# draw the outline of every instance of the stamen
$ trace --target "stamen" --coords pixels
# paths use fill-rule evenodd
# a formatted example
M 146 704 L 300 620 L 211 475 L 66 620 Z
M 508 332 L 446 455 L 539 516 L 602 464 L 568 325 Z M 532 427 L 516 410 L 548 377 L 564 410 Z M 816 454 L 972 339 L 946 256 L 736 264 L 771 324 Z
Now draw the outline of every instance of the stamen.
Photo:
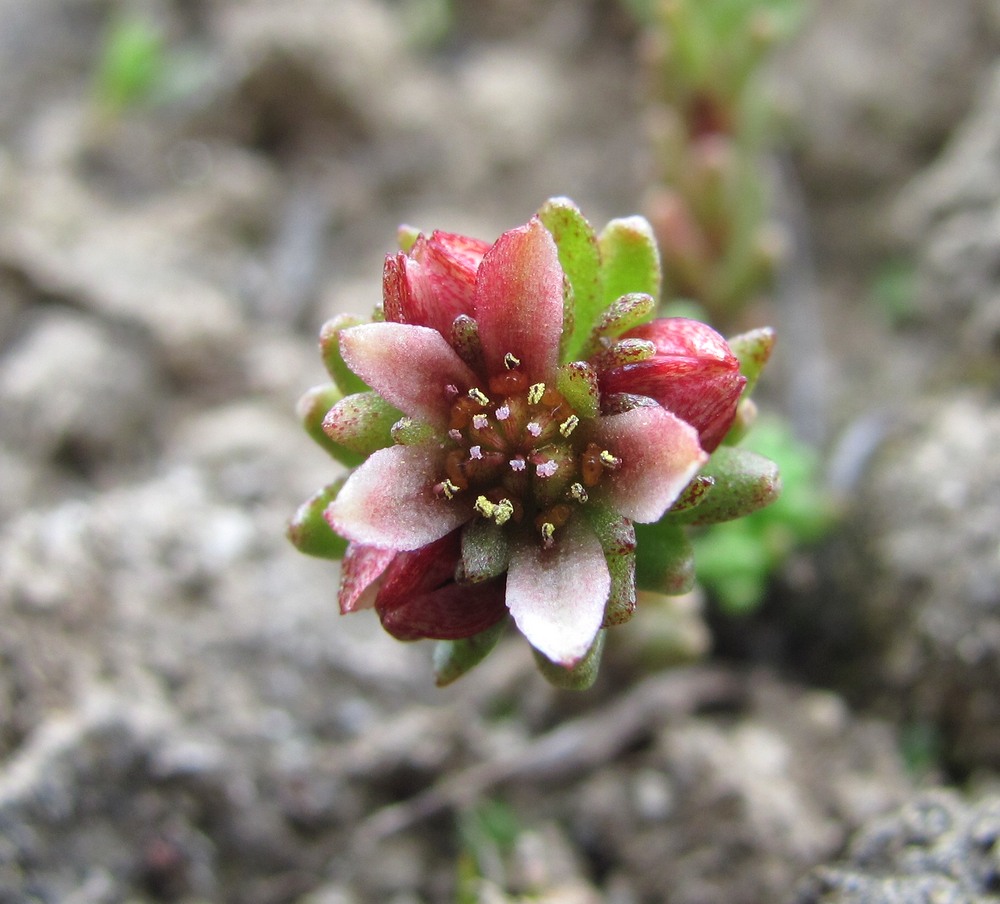
M 453 428 L 448 431 L 448 436 L 454 441 L 459 443 L 462 439 L 462 435 L 461 431 L 455 428 Z
M 600 453 L 600 460 L 602 465 L 609 469 L 615 469 L 621 465 L 621 459 L 615 456 L 609 450 L 602 450 Z
M 497 526 L 501 526 L 507 522 L 511 518 L 514 513 L 514 507 L 512 501 L 504 497 L 495 507 L 495 511 L 493 517 Z
M 534 421 L 527 423 L 525 430 L 526 429 L 528 433 L 537 438 L 541 434 L 542 430 L 541 425 Z
M 553 459 L 552 459 L 536 464 L 536 474 L 540 477 L 547 478 L 553 476 L 556 472 L 558 468 L 558 462 Z
M 453 499 L 456 494 L 462 489 L 449 479 L 445 479 L 434 487 L 435 491 L 443 495 L 449 500 Z
M 486 407 L 490 402 L 489 398 L 479 389 L 474 387 L 475 388 L 470 389 L 468 393 L 469 398 L 478 403 L 481 407 Z
M 589 497 L 587 491 L 581 483 L 577 482 L 570 485 L 569 492 L 570 497 L 581 504 L 587 502 Z
M 542 381 L 531 385 L 529 388 L 527 397 L 529 404 L 536 405 L 540 402 L 545 392 L 546 388 L 545 384 Z
M 541 525 L 541 533 L 543 545 L 546 549 L 551 548 L 554 544 L 555 525 L 547 521 Z
M 453 384 L 446 384 L 445 389 L 445 396 L 449 401 L 453 401 L 459 395 L 459 391 L 457 387 Z
M 469 447 L 469 456 L 471 460 L 481 460 L 483 456 L 480 444 Z
M 513 370 L 520 365 L 521 361 L 511 353 L 507 352 L 504 358 L 505 367 L 509 370 Z
M 474 506 L 474 510 L 485 517 L 492 519 L 497 509 L 497 505 L 489 500 L 485 495 L 480 495 L 476 500 Z
M 484 414 L 480 413 L 473 416 L 472 421 L 473 427 L 478 430 L 484 430 L 488 425 L 488 417 Z
M 526 466 L 525 459 L 520 457 L 509 460 L 509 464 L 512 470 L 516 472 L 521 472 L 525 470 Z
M 495 414 L 496 420 L 503 421 L 510 417 L 510 409 L 508 405 L 504 404 L 496 409 Z
M 572 415 L 559 425 L 559 432 L 563 437 L 568 438 L 573 432 L 579 424 L 579 419 L 577 415 Z

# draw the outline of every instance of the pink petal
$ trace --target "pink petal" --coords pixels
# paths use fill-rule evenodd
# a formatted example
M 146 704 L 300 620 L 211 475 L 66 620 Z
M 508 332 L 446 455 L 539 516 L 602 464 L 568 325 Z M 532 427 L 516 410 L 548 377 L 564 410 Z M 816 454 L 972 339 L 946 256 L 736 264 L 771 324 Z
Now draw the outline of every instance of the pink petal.
M 375 607 L 386 630 L 398 639 L 409 640 L 422 638 L 457 639 L 471 636 L 493 625 L 506 615 L 502 579 L 476 586 L 456 584 L 454 577 L 461 553 L 460 532 L 454 531 L 435 542 L 416 550 L 400 553 L 386 571 L 375 602 Z
M 338 599 L 341 615 L 371 607 L 375 601 L 375 583 L 382 575 L 390 563 L 398 554 L 395 549 L 387 549 L 350 543 L 341 563 L 341 579 Z
M 569 667 L 580 661 L 588 651 L 602 623 L 611 584 L 609 571 L 601 545 L 588 522 L 583 517 L 574 517 L 563 529 L 554 546 L 546 551 L 538 542 L 525 542 L 513 548 L 507 579 L 506 603 L 519 629 L 533 646 L 553 662 Z
M 450 501 L 433 493 L 433 487 L 441 478 L 443 467 L 435 451 L 424 446 L 393 446 L 375 452 L 351 474 L 338 495 L 327 508 L 324 514 L 327 521 L 336 532 L 354 543 L 398 550 L 416 549 L 438 539 L 463 524 L 471 515 L 468 505 L 458 499 Z
M 505 354 L 511 353 L 520 361 L 524 370 L 532 381 L 552 379 L 558 362 L 560 338 L 563 326 L 563 272 L 559 264 L 557 248 L 550 233 L 535 216 L 527 225 L 505 232 L 486 254 L 479 269 L 476 290 L 476 318 L 488 372 L 503 373 Z
M 477 384 L 477 377 L 458 356 L 440 333 L 427 327 L 389 322 L 362 324 L 345 330 L 340 335 L 341 353 L 348 366 L 381 396 L 406 414 L 439 427 L 447 425 L 451 404 L 448 386 L 464 391 Z
M 599 418 L 594 441 L 621 460 L 621 465 L 607 476 L 603 484 L 610 507 L 631 520 L 644 523 L 657 521 L 673 503 L 708 458 L 700 446 L 697 432 L 691 425 L 661 407 L 638 407 L 624 412 Z

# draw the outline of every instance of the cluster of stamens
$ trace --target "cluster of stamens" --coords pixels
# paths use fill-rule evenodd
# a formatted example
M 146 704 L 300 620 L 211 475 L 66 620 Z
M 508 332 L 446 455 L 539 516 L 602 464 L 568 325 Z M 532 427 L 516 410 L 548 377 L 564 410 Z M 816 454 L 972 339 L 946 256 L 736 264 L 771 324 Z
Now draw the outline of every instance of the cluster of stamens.
M 512 353 L 505 356 L 506 371 L 493 376 L 486 387 L 474 387 L 463 393 L 452 385 L 447 390 L 452 399 L 448 436 L 452 444 L 445 456 L 443 477 L 434 487 L 435 493 L 450 500 L 461 495 L 472 499 L 475 512 L 501 525 L 532 523 L 544 547 L 552 547 L 558 530 L 568 522 L 575 507 L 584 504 L 607 472 L 622 464 L 612 452 L 585 438 L 580 419 L 556 387 L 530 382 Z

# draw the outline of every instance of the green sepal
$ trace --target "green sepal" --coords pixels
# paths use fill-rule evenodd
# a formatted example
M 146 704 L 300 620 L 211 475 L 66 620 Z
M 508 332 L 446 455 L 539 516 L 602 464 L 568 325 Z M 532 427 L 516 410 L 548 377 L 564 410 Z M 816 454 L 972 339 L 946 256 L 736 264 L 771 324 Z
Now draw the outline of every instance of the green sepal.
M 403 416 L 391 426 L 390 433 L 394 443 L 407 446 L 424 445 L 438 438 L 438 431 L 430 424 Z
M 595 637 L 594 642 L 579 663 L 570 668 L 554 663 L 537 650 L 533 650 L 538 668 L 549 683 L 558 688 L 569 690 L 585 690 L 592 686 L 597 677 L 604 646 L 606 631 L 602 628 Z
M 602 314 L 597 324 L 592 331 L 581 357 L 589 358 L 607 345 L 610 340 L 616 339 L 625 332 L 649 320 L 655 311 L 656 303 L 651 295 L 643 293 L 629 293 L 615 300 Z
M 322 430 L 332 441 L 364 458 L 376 450 L 393 445 L 392 427 L 402 417 L 401 412 L 375 392 L 369 391 L 349 395 L 339 401 L 329 409 L 322 423 Z
M 433 668 L 436 686 L 443 687 L 453 682 L 477 665 L 493 650 L 506 628 L 508 619 L 504 618 L 494 625 L 470 637 L 458 640 L 445 640 L 437 642 L 433 655 Z
M 597 240 L 594 230 L 573 202 L 566 198 L 558 197 L 547 200 L 538 211 L 538 217 L 553 237 L 558 250 L 559 262 L 571 288 L 566 294 L 571 311 L 567 318 L 572 331 L 565 343 L 564 357 L 569 360 L 576 358 L 604 308 L 600 259 Z
M 397 229 L 397 243 L 400 250 L 408 255 L 421 233 L 419 228 L 406 224 L 401 224 Z
M 450 344 L 466 364 L 475 370 L 483 370 L 483 352 L 478 330 L 478 324 L 473 318 L 465 314 L 461 314 L 452 322 L 451 329 Z
M 497 578 L 506 572 L 509 564 L 510 552 L 505 531 L 493 521 L 483 518 L 473 518 L 463 527 L 461 535 L 461 559 L 456 577 L 459 581 L 470 583 L 479 583 Z
M 658 303 L 661 289 L 661 263 L 657 243 L 651 226 L 642 216 L 631 216 L 610 221 L 599 236 L 598 241 L 602 264 L 603 298 L 602 308 L 606 308 L 619 298 L 630 293 L 645 293 Z
M 573 361 L 559 366 L 557 373 L 557 389 L 564 396 L 575 413 L 582 418 L 593 418 L 598 416 L 600 409 L 600 397 L 597 371 L 585 361 Z
M 346 551 L 347 541 L 335 533 L 324 518 L 324 512 L 339 492 L 347 477 L 343 477 L 321 489 L 302 504 L 290 520 L 286 529 L 286 536 L 298 550 L 307 555 L 327 559 L 341 559 Z
M 736 336 L 726 341 L 740 363 L 740 371 L 747 381 L 743 394 L 744 399 L 750 395 L 763 369 L 771 355 L 775 341 L 775 331 L 769 327 L 763 327 Z
M 722 445 L 716 450 L 699 474 L 714 478 L 715 484 L 706 494 L 705 498 L 695 509 L 666 515 L 671 523 L 698 526 L 714 524 L 745 516 L 773 502 L 781 492 L 781 480 L 778 466 L 768 458 L 747 449 Z
M 360 316 L 348 314 L 340 314 L 324 323 L 321 329 L 319 338 L 322 361 L 333 381 L 345 395 L 367 391 L 370 387 L 348 368 L 341 355 L 339 344 L 339 335 L 343 330 L 369 322 Z
M 601 544 L 610 574 L 611 584 L 603 622 L 604 627 L 621 624 L 631 619 L 636 607 L 635 583 L 636 539 L 635 528 L 630 520 L 607 508 L 597 505 L 589 505 L 587 511 L 590 522 Z
M 694 551 L 691 542 L 683 528 L 662 519 L 657 523 L 635 525 L 637 546 L 636 567 L 636 586 L 640 589 L 671 595 L 678 595 L 689 592 L 693 588 L 695 580 Z
M 341 391 L 333 384 L 323 384 L 307 390 L 299 400 L 296 409 L 306 431 L 312 439 L 336 460 L 349 467 L 353 467 L 364 461 L 364 456 L 352 451 L 336 442 L 328 436 L 324 429 L 324 421 L 330 409 L 342 399 Z

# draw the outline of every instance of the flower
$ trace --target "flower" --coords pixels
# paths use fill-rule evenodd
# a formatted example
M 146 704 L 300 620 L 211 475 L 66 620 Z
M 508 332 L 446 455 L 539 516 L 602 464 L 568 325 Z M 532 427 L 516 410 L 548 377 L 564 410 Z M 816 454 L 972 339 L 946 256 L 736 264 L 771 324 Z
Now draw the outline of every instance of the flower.
M 339 603 L 343 614 L 374 606 L 386 630 L 401 640 L 428 638 L 474 644 L 509 616 L 548 666 L 572 672 L 585 666 L 603 627 L 628 618 L 635 606 L 636 524 L 653 524 L 669 512 L 731 426 L 745 381 L 725 340 L 704 324 L 676 318 L 648 321 L 655 305 L 651 291 L 602 298 L 599 256 L 640 259 L 658 281 L 659 265 L 645 221 L 618 221 L 620 234 L 599 244 L 576 209 L 559 200 L 491 244 L 452 233 L 417 234 L 407 250 L 387 256 L 383 276 L 383 318 L 364 323 L 342 319 L 324 329 L 326 362 L 338 383 L 354 391 L 343 397 L 334 387 L 308 395 L 302 411 L 322 415 L 321 441 L 346 462 L 343 452 L 364 457 L 346 479 L 315 497 L 293 521 L 292 537 L 305 552 L 316 552 L 316 512 L 348 544 L 343 557 Z M 588 254 L 594 279 L 585 279 Z M 656 289 L 650 276 L 641 288 Z

